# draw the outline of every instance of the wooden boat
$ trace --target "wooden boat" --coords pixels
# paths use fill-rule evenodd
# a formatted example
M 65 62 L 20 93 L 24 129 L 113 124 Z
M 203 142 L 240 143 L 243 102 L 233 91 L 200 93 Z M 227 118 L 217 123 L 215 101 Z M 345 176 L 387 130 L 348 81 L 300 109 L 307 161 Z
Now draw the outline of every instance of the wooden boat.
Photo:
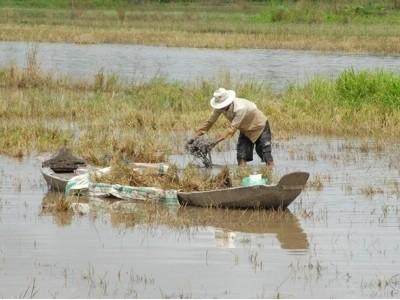
M 56 171 L 52 168 L 48 166 L 48 163 L 44 162 L 42 165 L 41 172 L 48 186 L 49 191 L 61 192 L 65 192 L 66 186 L 69 180 L 74 177 L 78 175 L 75 170 L 80 166 L 82 166 L 84 172 L 89 172 L 97 171 L 101 172 L 100 168 L 98 168 L 88 165 L 84 164 L 79 161 L 79 164 L 75 163 L 71 163 L 71 159 L 66 161 L 66 164 L 64 160 L 61 164 L 57 165 Z M 163 163 L 131 163 L 128 165 L 139 172 L 143 171 L 145 169 L 151 169 L 158 170 L 161 174 L 165 173 L 168 168 L 168 165 Z M 72 168 L 66 168 L 65 165 L 72 165 Z
M 69 179 L 77 175 L 74 171 L 80 167 L 85 167 L 86 165 L 85 161 L 72 155 L 71 150 L 63 146 L 54 156 L 47 160 L 42 162 L 41 172 L 47 184 L 50 191 L 64 192 Z
M 64 192 L 67 184 L 68 180 L 77 175 L 73 172 L 67 172 L 61 173 L 53 171 L 50 167 L 41 167 L 41 172 L 47 184 L 50 191 L 60 192 Z
M 181 205 L 187 205 L 205 207 L 242 208 L 261 208 L 278 210 L 279 209 L 286 209 L 302 191 L 309 177 L 309 173 L 303 172 L 295 172 L 283 176 L 280 180 L 277 185 L 259 185 L 244 187 L 237 187 L 208 191 L 186 192 L 177 192 L 178 200 Z

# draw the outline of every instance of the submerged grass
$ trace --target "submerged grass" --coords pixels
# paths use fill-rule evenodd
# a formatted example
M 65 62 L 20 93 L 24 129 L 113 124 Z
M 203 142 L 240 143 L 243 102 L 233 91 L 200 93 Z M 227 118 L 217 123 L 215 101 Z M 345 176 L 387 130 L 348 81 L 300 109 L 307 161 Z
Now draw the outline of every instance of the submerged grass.
M 292 86 L 282 94 L 276 94 L 262 84 L 253 82 L 234 82 L 227 76 L 218 82 L 199 81 L 192 83 L 171 82 L 158 77 L 148 82 L 124 85 L 114 76 L 109 76 L 100 71 L 93 81 L 76 81 L 66 78 L 57 78 L 42 71 L 33 54 L 28 59 L 28 67 L 24 69 L 13 67 L 0 70 L 0 153 L 19 157 L 37 151 L 53 151 L 66 143 L 77 154 L 95 164 L 108 164 L 111 159 L 130 160 L 138 162 L 157 162 L 165 160 L 165 153 L 183 151 L 185 136 L 205 120 L 211 111 L 208 105 L 208 100 L 214 89 L 221 85 L 236 90 L 239 96 L 252 100 L 268 117 L 275 137 L 297 134 L 315 134 L 360 136 L 391 140 L 399 137 L 398 125 L 400 120 L 400 75 L 386 71 L 362 71 L 346 70 L 336 80 L 314 79 L 302 86 Z M 221 117 L 210 134 L 213 135 L 228 124 Z
M 41 210 L 41 214 L 45 215 L 49 215 L 49 214 L 53 216 L 56 223 L 61 226 L 67 225 L 71 224 L 72 219 L 74 214 L 71 205 L 71 201 L 63 196 L 57 193 L 49 193 L 43 198 Z

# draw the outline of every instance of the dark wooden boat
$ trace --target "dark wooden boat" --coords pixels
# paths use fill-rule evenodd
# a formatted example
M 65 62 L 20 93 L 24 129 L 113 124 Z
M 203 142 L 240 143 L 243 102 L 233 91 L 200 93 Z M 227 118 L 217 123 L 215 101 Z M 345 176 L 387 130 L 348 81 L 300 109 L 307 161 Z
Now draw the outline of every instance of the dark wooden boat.
M 208 191 L 186 192 L 177 192 L 178 200 L 181 205 L 187 205 L 205 207 L 242 208 L 252 208 L 256 209 L 260 208 L 271 209 L 285 209 L 293 202 L 303 189 L 309 177 L 309 173 L 305 172 L 295 172 L 283 176 L 280 180 L 277 185 L 259 185 L 244 187 L 237 187 Z
M 77 175 L 74 171 L 80 167 L 86 166 L 86 164 L 83 160 L 72 155 L 68 148 L 63 147 L 52 157 L 42 163 L 41 172 L 47 184 L 50 191 L 64 192 L 69 179 Z

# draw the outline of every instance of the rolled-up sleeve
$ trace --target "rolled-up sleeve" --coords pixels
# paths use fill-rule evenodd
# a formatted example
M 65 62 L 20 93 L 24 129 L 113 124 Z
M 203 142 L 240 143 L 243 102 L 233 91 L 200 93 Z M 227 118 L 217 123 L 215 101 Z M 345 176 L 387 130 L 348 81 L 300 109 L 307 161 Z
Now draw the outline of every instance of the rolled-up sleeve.
M 233 136 L 235 133 L 239 128 L 246 114 L 247 109 L 241 109 L 236 112 L 234 117 L 231 122 L 230 126 L 223 132 L 222 137 L 226 138 L 229 137 Z
M 221 110 L 213 110 L 213 111 L 209 117 L 200 127 L 196 129 L 196 132 L 198 132 L 202 134 L 205 134 L 213 125 L 217 120 L 221 114 Z

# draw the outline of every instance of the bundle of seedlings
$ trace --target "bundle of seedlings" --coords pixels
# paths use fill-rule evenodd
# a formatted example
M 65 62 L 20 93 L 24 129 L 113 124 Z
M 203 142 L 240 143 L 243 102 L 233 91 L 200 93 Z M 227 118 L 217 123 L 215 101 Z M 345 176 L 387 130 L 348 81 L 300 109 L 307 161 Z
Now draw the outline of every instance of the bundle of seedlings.
M 219 173 L 215 176 L 210 176 L 206 173 L 199 170 L 196 166 L 190 164 L 185 168 L 180 180 L 181 190 L 186 192 L 195 191 L 201 191 L 219 189 L 223 188 L 232 187 L 232 181 L 230 177 L 229 169 L 227 166 L 223 167 Z
M 204 137 L 198 137 L 185 145 L 185 149 L 192 155 L 196 158 L 200 160 L 206 168 L 212 167 L 211 150 L 214 146 L 214 144 L 211 140 Z
M 200 191 L 224 188 L 232 186 L 232 181 L 230 177 L 229 170 L 226 166 L 217 175 L 212 177 L 201 171 L 196 166 L 189 164 L 180 175 L 176 166 L 170 166 L 166 173 L 161 173 L 157 170 L 153 169 L 144 169 L 140 171 L 120 162 L 117 162 L 112 164 L 110 173 L 99 177 L 94 176 L 91 181 L 112 184 L 118 184 L 132 186 L 156 187 L 164 189 L 172 189 L 189 192 L 190 191 Z
M 174 171 L 170 169 L 167 174 L 160 174 L 159 170 L 151 169 L 143 169 L 139 170 L 135 168 L 128 164 L 125 164 L 121 161 L 114 161 L 111 165 L 111 172 L 107 174 L 103 174 L 100 176 L 95 175 L 90 179 L 95 182 L 99 182 L 111 184 L 117 184 L 131 186 L 139 186 L 158 187 L 162 188 L 166 186 L 172 186 L 176 185 L 176 181 L 173 175 L 168 175 Z

